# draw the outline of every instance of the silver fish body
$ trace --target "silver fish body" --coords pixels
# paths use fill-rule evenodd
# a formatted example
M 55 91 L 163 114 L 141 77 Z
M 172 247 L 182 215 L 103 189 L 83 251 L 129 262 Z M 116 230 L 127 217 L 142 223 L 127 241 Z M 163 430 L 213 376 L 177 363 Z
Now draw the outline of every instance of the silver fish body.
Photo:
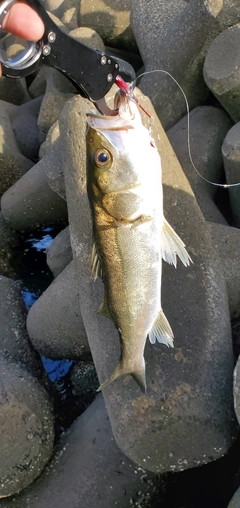
M 161 282 L 162 258 L 176 265 L 176 253 L 187 266 L 190 259 L 182 242 L 164 218 L 160 158 L 155 145 L 147 130 L 142 124 L 140 115 L 135 104 L 124 103 L 119 109 L 120 113 L 118 117 L 101 117 L 93 112 L 89 112 L 87 120 L 87 184 L 89 200 L 92 212 L 94 244 L 92 254 L 92 272 L 94 277 L 102 276 L 105 292 L 103 301 L 98 311 L 112 320 L 118 330 L 121 344 L 121 356 L 118 365 L 110 378 L 100 386 L 99 390 L 103 389 L 112 381 L 122 375 L 131 374 L 145 393 L 146 389 L 144 352 L 147 336 L 153 344 L 157 340 L 169 346 L 173 346 L 173 332 L 161 308 Z

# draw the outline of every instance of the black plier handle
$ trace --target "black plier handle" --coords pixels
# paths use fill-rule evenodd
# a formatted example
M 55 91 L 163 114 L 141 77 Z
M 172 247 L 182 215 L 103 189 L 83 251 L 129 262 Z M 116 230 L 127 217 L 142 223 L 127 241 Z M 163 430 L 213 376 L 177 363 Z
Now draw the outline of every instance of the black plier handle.
M 36 43 L 29 43 L 31 51 L 28 54 L 27 60 L 24 64 L 23 59 L 19 61 L 6 62 L 0 57 L 3 63 L 2 67 L 3 75 L 13 78 L 19 78 L 24 77 L 44 66 L 49 66 L 58 70 L 62 73 L 73 83 L 80 94 L 92 101 L 103 114 L 114 115 L 118 111 L 113 111 L 108 108 L 105 102 L 105 96 L 113 85 L 119 73 L 119 64 L 117 59 L 97 50 L 93 49 L 78 41 L 62 31 L 52 20 L 38 0 L 27 0 L 27 2 L 38 14 L 41 18 L 45 27 L 45 31 L 42 39 Z M 5 0 L 6 6 L 11 6 L 15 0 Z M 134 79 L 135 72 L 132 68 L 132 78 Z

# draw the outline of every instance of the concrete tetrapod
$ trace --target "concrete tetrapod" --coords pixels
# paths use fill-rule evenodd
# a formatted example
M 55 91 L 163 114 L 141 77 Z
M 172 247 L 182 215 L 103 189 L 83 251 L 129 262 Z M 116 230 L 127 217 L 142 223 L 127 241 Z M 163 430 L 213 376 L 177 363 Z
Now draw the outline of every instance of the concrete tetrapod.
M 52 453 L 54 436 L 52 408 L 50 401 L 46 392 L 39 381 L 42 377 L 43 371 L 40 359 L 31 346 L 26 332 L 25 321 L 25 312 L 20 292 L 13 280 L 0 276 L 0 283 L 0 398 L 1 411 L 0 416 L 0 497 L 10 496 L 20 491 L 30 484 L 41 472 Z
M 33 166 L 33 162 L 24 156 L 21 152 L 17 143 L 13 129 L 11 120 L 11 116 L 18 110 L 18 106 L 16 106 L 7 102 L 0 100 L 0 123 L 1 127 L 0 134 L 0 196 L 23 175 Z
M 198 203 L 205 219 L 217 223 L 227 224 L 227 222 L 216 205 L 214 201 L 218 188 L 202 179 L 200 175 L 211 182 L 221 182 L 223 178 L 221 146 L 226 135 L 232 124 L 231 120 L 225 111 L 209 106 L 204 106 L 193 109 L 190 113 L 189 119 L 190 131 L 190 150 L 192 158 L 197 170 L 194 168 L 190 159 L 188 141 L 188 116 L 186 116 L 174 125 L 167 133 L 169 139 L 173 148 L 193 190 Z
M 234 224 L 239 227 L 240 226 L 240 143 L 239 139 L 240 133 L 240 122 L 239 122 L 231 128 L 227 134 L 222 145 L 222 152 L 225 172 L 226 176 L 226 180 L 228 184 L 239 184 L 235 186 L 228 188 L 232 212 L 233 216 Z
M 0 417 L 0 476 L 1 480 L 0 485 L 0 497 L 6 497 L 17 493 L 25 488 L 35 480 L 40 474 L 51 456 L 53 449 L 54 434 L 52 408 L 46 392 L 41 386 L 36 379 L 31 376 L 26 370 L 13 363 L 8 362 L 0 359 L 0 382 L 1 386 L 0 399 L 1 408 Z
M 207 37 L 215 24 L 217 17 L 223 5 L 223 0 L 206 0 L 202 2 L 195 0 L 188 2 L 179 2 L 170 2 L 175 4 L 172 8 L 171 15 L 166 14 L 169 8 L 169 2 L 162 2 L 151 0 L 150 5 L 142 0 L 132 0 L 131 22 L 138 46 L 145 66 L 144 71 L 150 71 L 162 69 L 172 74 L 175 80 L 181 83 L 192 63 L 200 51 Z M 142 91 L 150 97 L 164 127 L 169 128 L 182 116 L 185 106 L 183 97 L 176 92 L 177 88 L 176 83 L 166 74 L 158 72 L 143 76 L 139 85 Z M 199 93 L 199 88 L 196 84 L 196 79 L 192 78 L 194 85 L 186 83 L 185 91 L 189 97 Z M 195 75 L 200 73 L 195 69 Z M 179 102 L 180 104 L 180 117 L 179 114 Z
M 33 305 L 30 310 L 27 317 L 27 328 L 30 339 L 33 346 L 38 353 L 50 358 L 57 359 L 80 359 L 85 353 L 89 353 L 89 346 L 83 322 L 82 323 L 81 312 L 79 302 L 79 288 L 75 268 L 72 261 L 68 266 L 63 270 L 47 289 Z
M 60 232 L 54 239 L 51 244 L 46 253 L 48 258 L 46 260 L 49 267 L 55 277 L 57 277 L 63 270 L 72 260 L 72 251 L 71 247 L 70 238 L 69 228 L 68 226 Z
M 58 164 L 60 154 L 55 150 L 43 158 L 3 194 L 1 201 L 1 205 L 2 213 L 7 222 L 12 229 L 23 230 L 43 226 L 47 226 L 63 222 L 67 219 L 67 210 L 65 201 L 56 193 L 50 187 L 47 175 L 47 169 L 49 162 Z
M 239 74 L 240 62 L 239 51 L 240 37 L 239 24 L 230 27 L 219 35 L 216 38 L 212 43 L 207 53 L 204 65 L 204 77 L 206 84 L 234 121 L 237 122 L 240 120 L 240 79 Z
M 56 508 L 91 508 L 95 506 L 99 508 L 112 508 L 116 506 L 127 508 L 135 505 L 135 501 L 147 498 L 152 489 L 152 479 L 153 475 L 138 467 L 121 452 L 114 441 L 109 420 L 101 394 L 91 405 L 74 423 L 62 437 L 57 447 L 55 456 L 38 480 L 21 494 L 9 500 L 0 501 L 1 508 Z
M 115 439 L 122 451 L 138 464 L 154 472 L 176 471 L 202 464 L 222 456 L 231 445 L 236 429 L 236 422 L 233 409 L 232 382 L 233 360 L 228 302 L 225 280 L 219 268 L 220 260 L 213 247 L 209 232 L 195 198 L 149 100 L 141 94 L 140 101 L 154 118 L 153 134 L 162 157 L 165 213 L 166 217 L 185 243 L 195 263 L 189 269 L 179 266 L 176 272 L 173 267 L 164 265 L 163 282 L 163 308 L 172 326 L 175 336 L 175 348 L 171 352 L 161 345 L 156 352 L 147 341 L 146 352 L 148 394 L 143 396 L 132 378 L 118 379 L 103 392 Z M 116 365 L 119 355 L 119 343 L 117 331 L 109 320 L 96 314 L 103 295 L 103 286 L 100 280 L 93 282 L 90 275 L 90 256 L 92 237 L 90 215 L 86 191 L 84 151 L 85 113 L 89 106 L 82 98 L 76 97 L 67 103 L 59 120 L 60 131 L 62 139 L 66 189 L 74 263 L 78 280 L 81 311 L 91 350 L 100 382 L 106 379 Z

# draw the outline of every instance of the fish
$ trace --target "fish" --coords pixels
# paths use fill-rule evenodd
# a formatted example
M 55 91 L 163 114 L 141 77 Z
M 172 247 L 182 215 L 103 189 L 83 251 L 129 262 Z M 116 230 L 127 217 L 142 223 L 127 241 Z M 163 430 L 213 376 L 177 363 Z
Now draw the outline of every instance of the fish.
M 87 191 L 92 217 L 93 244 L 91 258 L 91 269 L 93 280 L 99 277 L 103 280 L 104 288 L 103 300 L 97 312 L 113 321 L 119 335 L 121 350 L 120 360 L 111 376 L 101 384 L 97 391 L 101 391 L 120 376 L 130 374 L 145 394 L 147 389 L 146 382 L 144 353 L 147 336 L 152 344 L 157 341 L 173 348 L 173 332 L 161 306 L 162 259 L 176 267 L 177 255 L 184 265 L 189 266 L 191 259 L 183 242 L 164 217 L 161 160 L 156 145 L 147 128 L 143 125 L 137 104 L 127 98 L 125 94 L 121 93 L 116 96 L 115 102 L 118 106 L 118 116 L 103 116 L 92 110 L 87 112 L 86 149 L 86 157 Z

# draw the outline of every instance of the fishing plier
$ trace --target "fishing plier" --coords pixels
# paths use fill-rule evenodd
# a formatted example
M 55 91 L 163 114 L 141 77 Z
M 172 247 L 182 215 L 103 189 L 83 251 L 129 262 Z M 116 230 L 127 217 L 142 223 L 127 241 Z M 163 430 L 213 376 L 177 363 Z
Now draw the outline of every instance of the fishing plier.
M 42 39 L 36 42 L 27 41 L 27 46 L 16 58 L 8 59 L 3 49 L 0 49 L 0 60 L 2 63 L 2 72 L 4 76 L 12 78 L 21 78 L 27 76 L 36 71 L 43 66 L 49 66 L 56 69 L 66 76 L 74 85 L 79 94 L 93 102 L 97 109 L 104 115 L 116 115 L 119 110 L 112 110 L 106 105 L 105 96 L 115 82 L 121 90 L 128 93 L 129 87 L 121 76 L 122 72 L 129 77 L 129 81 L 134 81 L 136 76 L 133 67 L 122 59 L 110 56 L 103 52 L 91 48 L 75 39 L 64 32 L 55 24 L 42 5 L 38 0 L 27 0 L 28 5 L 32 7 L 36 11 L 43 21 L 45 27 L 45 31 Z M 0 36 L 4 18 L 11 7 L 18 0 L 5 0 L 0 6 Z

